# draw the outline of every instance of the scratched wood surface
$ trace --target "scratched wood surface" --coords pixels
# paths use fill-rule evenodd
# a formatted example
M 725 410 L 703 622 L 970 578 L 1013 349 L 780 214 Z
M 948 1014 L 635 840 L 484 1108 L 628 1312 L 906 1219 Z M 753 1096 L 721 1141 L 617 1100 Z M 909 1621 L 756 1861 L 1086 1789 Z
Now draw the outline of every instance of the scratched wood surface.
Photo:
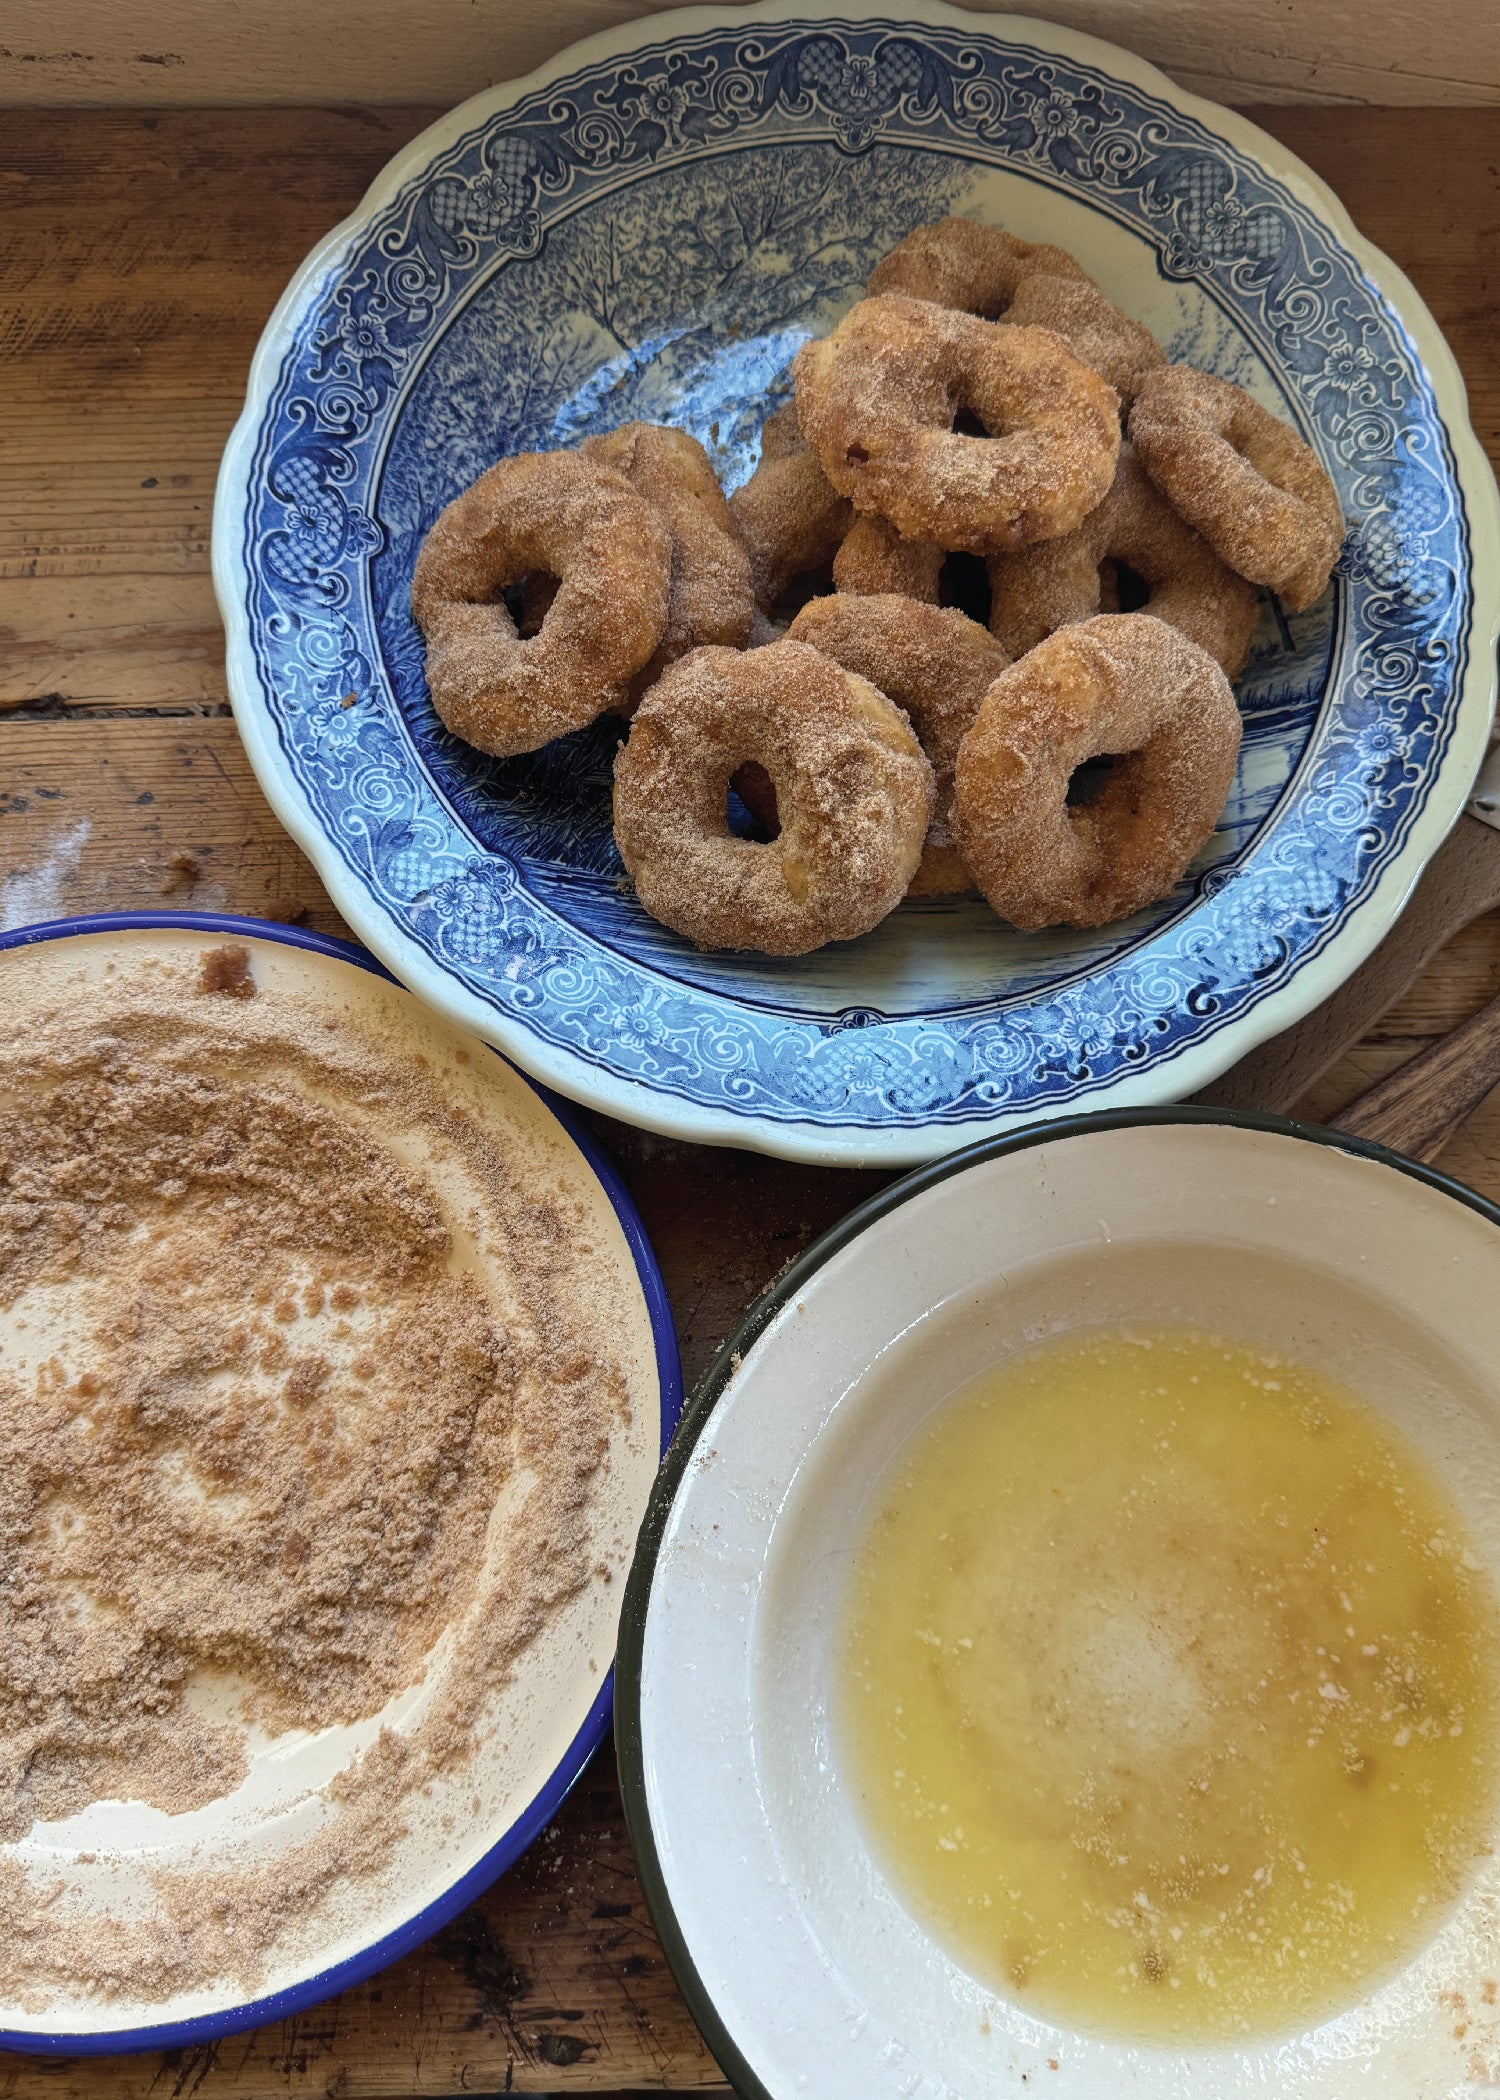
M 343 930 L 311 867 L 276 823 L 244 759 L 224 697 L 223 645 L 207 571 L 213 477 L 258 331 L 293 266 L 430 111 L 338 111 L 0 114 L 0 924 L 176 902 Z M 707 2089 L 720 2080 L 674 1989 L 641 1906 L 608 1754 L 597 1759 L 546 1838 L 489 1895 L 420 1952 L 321 2010 L 215 2047 L 134 2058 L 54 2060 L 0 2055 L 0 2099 L 299 2096 Z M 1500 113 L 1282 110 L 1256 113 L 1333 183 L 1362 227 L 1415 277 L 1460 357 L 1481 439 L 1500 457 Z M 817 1233 L 878 1184 L 878 1176 L 824 1172 L 645 1137 L 599 1118 L 595 1125 L 631 1185 L 663 1264 L 690 1380 L 759 1288 Z M 1500 914 L 1473 925 L 1303 1106 L 1324 1115 L 1500 992 Z M 1500 1197 L 1500 1100 L 1482 1108 L 1444 1156 L 1451 1170 Z
M 577 39 L 633 20 L 675 0 L 319 0 L 317 37 L 289 37 L 285 0 L 237 0 L 230 6 L 193 5 L 190 0 L 8 0 L 0 19 L 0 102 L 26 104 L 174 105 L 458 101 L 499 79 L 515 78 Z M 1500 102 L 1500 16 L 1491 0 L 1234 0 L 1030 0 L 1026 12 L 1128 44 L 1194 90 L 1218 100 L 1308 103 L 1475 104 Z M 980 13 L 1002 11 L 1008 0 L 960 0 Z

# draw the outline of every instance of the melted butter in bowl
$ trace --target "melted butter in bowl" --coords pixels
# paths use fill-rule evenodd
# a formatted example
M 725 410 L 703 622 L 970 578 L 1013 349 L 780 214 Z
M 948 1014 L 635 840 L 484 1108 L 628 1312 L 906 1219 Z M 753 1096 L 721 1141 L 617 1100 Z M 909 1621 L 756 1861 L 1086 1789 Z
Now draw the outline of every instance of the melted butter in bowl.
M 1357 2001 L 1421 1947 L 1485 1847 L 1496 1796 L 1500 1621 L 1493 1589 L 1460 1513 L 1419 1454 L 1384 1417 L 1324 1373 L 1250 1347 L 1179 1329 L 1109 1329 L 1045 1342 L 975 1379 L 912 1436 L 879 1487 L 856 1551 L 836 1669 L 833 1721 L 862 1816 L 899 1892 L 969 1970 L 1041 2017 L 1082 2030 L 1175 2044 L 1296 2030 Z
M 721 1384 L 665 1490 L 667 1522 L 636 1563 L 651 1579 L 637 1656 L 627 1646 L 622 1771 L 660 1878 L 652 1904 L 691 1949 L 693 2009 L 771 2093 L 837 2099 L 1229 2100 L 1444 2100 L 1500 2081 L 1500 1636 L 1491 1571 L 1500 1571 L 1500 1212 L 1425 1175 L 1311 1134 L 1218 1123 L 1187 1112 L 1045 1129 L 888 1191 L 803 1263 L 727 1349 Z

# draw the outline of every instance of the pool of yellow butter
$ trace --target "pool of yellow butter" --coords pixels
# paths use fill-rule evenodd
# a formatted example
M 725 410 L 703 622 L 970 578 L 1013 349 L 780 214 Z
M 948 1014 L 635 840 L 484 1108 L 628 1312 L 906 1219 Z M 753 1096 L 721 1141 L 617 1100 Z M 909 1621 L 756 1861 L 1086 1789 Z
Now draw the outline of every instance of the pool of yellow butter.
M 1176 2042 L 1295 2030 L 1359 2000 L 1430 1935 L 1487 1838 L 1495 1789 L 1500 1642 L 1495 1595 L 1456 1510 L 1423 1459 L 1373 1410 L 1320 1374 L 1234 1344 L 1183 1332 L 1143 1330 L 1057 1340 L 1004 1363 L 948 1402 L 905 1448 L 877 1495 L 855 1558 L 837 1668 L 836 1719 L 842 1759 L 892 1883 L 969 1969 L 1039 2015 L 1097 2032 Z

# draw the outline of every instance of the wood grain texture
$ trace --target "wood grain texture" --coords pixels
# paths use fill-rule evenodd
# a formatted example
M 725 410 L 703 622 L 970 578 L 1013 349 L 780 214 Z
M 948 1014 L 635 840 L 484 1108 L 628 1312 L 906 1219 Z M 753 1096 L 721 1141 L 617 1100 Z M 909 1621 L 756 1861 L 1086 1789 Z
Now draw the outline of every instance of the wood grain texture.
M 203 104 L 457 101 L 498 80 L 517 77 L 579 38 L 654 13 L 661 0 L 319 0 L 316 35 L 297 30 L 281 0 L 245 0 L 215 8 L 190 0 L 9 0 L 0 29 L 0 100 L 17 104 Z M 1195 90 L 1219 100 L 1427 104 L 1500 102 L 1500 25 L 1491 0 L 1235 0 L 1034 0 L 1027 12 L 1128 45 Z M 997 11 L 988 0 L 966 0 L 976 13 Z
M 1300 1023 L 1260 1046 L 1194 1098 L 1205 1105 L 1269 1113 L 1288 1113 L 1344 1052 L 1386 1014 L 1439 950 L 1475 919 L 1500 905 L 1500 832 L 1471 816 L 1464 816 L 1435 855 L 1391 931 L 1353 976 Z
M 430 111 L 41 112 L 0 126 L 0 690 L 13 709 L 0 717 L 0 915 L 13 924 L 75 912 L 185 904 L 341 929 L 310 866 L 278 826 L 250 772 L 225 705 L 222 640 L 208 581 L 208 524 L 219 449 L 237 411 L 258 330 L 294 266 Z M 553 1836 L 434 1945 L 324 2010 L 213 2049 L 72 2064 L 0 2057 L 0 2100 L 65 2096 L 370 2095 L 712 2088 L 719 2078 L 665 1973 L 628 1860 L 611 1764 L 602 1758 L 568 1801 Z M 1457 348 L 1491 456 L 1500 456 L 1500 116 L 1476 110 L 1444 116 L 1298 109 L 1261 114 L 1339 190 L 1364 228 L 1414 275 Z M 881 1178 L 825 1172 L 659 1140 L 594 1119 L 632 1189 L 661 1258 L 691 1379 L 763 1284 Z M 1321 1077 L 1301 1108 L 1322 1117 L 1500 994 L 1500 919 L 1489 913 L 1452 942 L 1360 1045 Z M 1500 1196 L 1500 1104 L 1492 1096 L 1447 1149 L 1446 1166 Z
M 1493 1000 L 1468 1022 L 1386 1077 L 1334 1119 L 1336 1128 L 1375 1141 L 1422 1161 L 1434 1161 L 1446 1148 L 1455 1132 L 1500 1082 L 1500 1001 Z

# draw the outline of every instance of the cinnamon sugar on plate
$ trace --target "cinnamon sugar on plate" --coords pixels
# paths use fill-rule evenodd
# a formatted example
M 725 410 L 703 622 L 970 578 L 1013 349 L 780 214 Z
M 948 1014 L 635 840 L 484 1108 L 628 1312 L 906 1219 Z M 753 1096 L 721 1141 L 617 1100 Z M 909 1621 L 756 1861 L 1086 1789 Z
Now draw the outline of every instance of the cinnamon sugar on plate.
M 341 1023 L 315 1004 L 259 983 L 242 946 L 126 970 L 0 1020 L 0 2000 L 34 2009 L 92 1992 L 153 2002 L 225 1983 L 250 1991 L 388 1863 L 434 1785 L 472 1759 L 490 1706 L 553 1620 L 598 1576 L 597 1495 L 630 1400 L 626 1370 L 595 1337 L 622 1331 L 578 1198 L 454 1093 L 429 1052 Z M 279 1804 L 298 1836 L 270 1843 L 252 1811 L 225 1816 L 267 1746 L 310 1756 L 338 1729 L 352 1744 L 319 1785 Z M 164 1831 L 120 1904 L 99 1897 L 123 1878 L 97 1837 L 103 1804 L 141 1803 Z M 194 1851 L 172 1831 L 178 1816 L 220 1834 Z

